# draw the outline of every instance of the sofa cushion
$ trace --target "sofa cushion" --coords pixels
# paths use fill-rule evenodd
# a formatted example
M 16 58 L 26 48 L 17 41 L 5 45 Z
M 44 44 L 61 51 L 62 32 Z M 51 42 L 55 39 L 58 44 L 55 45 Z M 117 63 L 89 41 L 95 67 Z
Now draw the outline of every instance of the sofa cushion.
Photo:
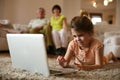
M 13 26 L 14 30 L 19 31 L 22 33 L 28 33 L 28 25 L 20 24 L 13 24 Z
M 108 45 L 110 46 L 106 45 L 104 47 L 104 55 L 108 54 L 111 50 L 115 56 L 119 58 L 120 58 L 120 45 Z
M 120 45 L 120 35 L 115 35 L 113 36 L 112 36 L 104 38 L 103 44 L 106 45 Z
M 112 36 L 116 36 L 120 35 L 120 30 L 118 29 L 119 30 L 105 32 L 104 34 L 104 38 L 107 38 Z

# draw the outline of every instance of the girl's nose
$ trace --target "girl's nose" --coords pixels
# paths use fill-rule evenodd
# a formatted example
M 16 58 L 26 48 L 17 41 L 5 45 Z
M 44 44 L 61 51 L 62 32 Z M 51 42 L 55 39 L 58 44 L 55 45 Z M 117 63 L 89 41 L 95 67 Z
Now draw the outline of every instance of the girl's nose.
M 76 37 L 77 42 L 78 41 L 81 41 L 81 38 L 80 37 Z

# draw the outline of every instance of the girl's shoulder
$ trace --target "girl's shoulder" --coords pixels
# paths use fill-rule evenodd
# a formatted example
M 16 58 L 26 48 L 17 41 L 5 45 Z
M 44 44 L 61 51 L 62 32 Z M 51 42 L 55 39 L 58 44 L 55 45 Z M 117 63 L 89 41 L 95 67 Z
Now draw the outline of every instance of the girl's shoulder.
M 94 37 L 94 41 L 96 44 L 100 44 L 103 45 L 103 43 L 99 40 L 95 38 Z
M 91 43 L 91 47 L 95 48 L 99 48 L 103 47 L 103 43 L 97 39 L 93 38 Z
M 72 40 L 72 42 L 71 40 L 68 46 L 68 49 L 69 51 L 74 53 L 78 53 L 78 45 L 76 41 Z

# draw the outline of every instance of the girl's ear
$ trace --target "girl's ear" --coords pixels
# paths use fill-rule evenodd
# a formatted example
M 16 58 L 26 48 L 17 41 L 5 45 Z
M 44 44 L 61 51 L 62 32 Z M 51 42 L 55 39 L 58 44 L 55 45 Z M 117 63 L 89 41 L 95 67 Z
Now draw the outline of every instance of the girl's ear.
M 93 33 L 89 33 L 90 36 L 93 36 Z

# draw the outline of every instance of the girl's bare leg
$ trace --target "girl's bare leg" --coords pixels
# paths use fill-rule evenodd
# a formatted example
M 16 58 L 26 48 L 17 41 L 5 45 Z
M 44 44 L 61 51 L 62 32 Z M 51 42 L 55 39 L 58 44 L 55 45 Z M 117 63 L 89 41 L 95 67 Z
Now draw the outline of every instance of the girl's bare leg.
M 118 60 L 117 59 L 114 55 L 113 52 L 109 52 L 105 57 L 109 60 L 107 61 L 113 60 L 114 62 Z

